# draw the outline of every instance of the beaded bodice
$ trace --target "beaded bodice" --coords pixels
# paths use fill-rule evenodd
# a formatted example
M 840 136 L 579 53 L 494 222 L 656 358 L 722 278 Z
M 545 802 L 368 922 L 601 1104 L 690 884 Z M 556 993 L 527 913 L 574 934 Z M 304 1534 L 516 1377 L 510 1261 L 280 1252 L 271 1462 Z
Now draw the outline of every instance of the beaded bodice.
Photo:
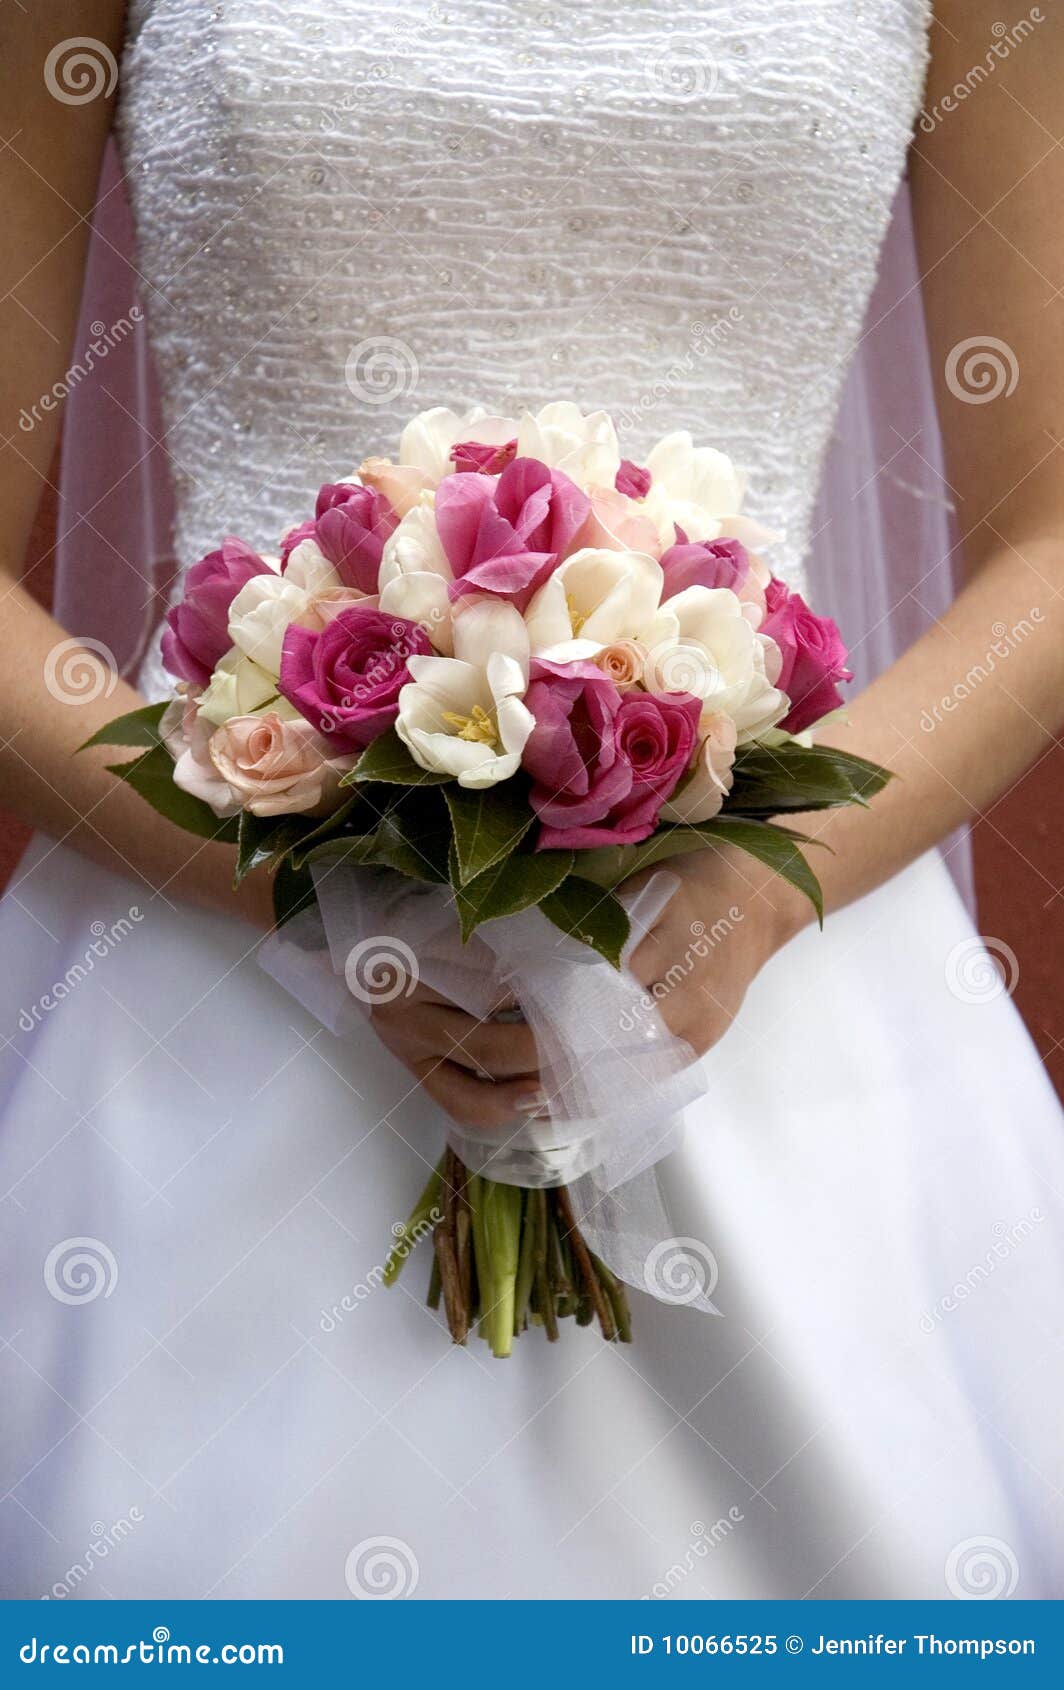
M 213 0 L 136 0 L 131 8 L 118 120 L 177 489 L 176 555 L 185 566 L 231 531 L 270 550 L 322 481 L 337 478 L 367 453 L 393 451 L 402 421 L 427 405 L 482 403 L 501 413 L 564 396 L 614 413 L 625 455 L 636 459 L 657 436 L 679 426 L 726 450 L 750 472 L 749 511 L 787 536 L 772 558 L 778 572 L 799 580 L 821 462 L 848 357 L 857 338 L 919 100 L 926 60 L 927 0 L 573 0 Z M 146 688 L 165 691 L 156 659 L 149 659 Z

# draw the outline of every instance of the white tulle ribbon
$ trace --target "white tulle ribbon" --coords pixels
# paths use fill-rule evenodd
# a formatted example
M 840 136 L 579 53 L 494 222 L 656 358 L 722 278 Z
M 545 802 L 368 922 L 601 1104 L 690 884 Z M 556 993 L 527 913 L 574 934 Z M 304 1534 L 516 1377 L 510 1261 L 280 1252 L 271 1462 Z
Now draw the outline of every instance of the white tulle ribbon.
M 484 924 L 463 944 L 449 889 L 408 879 L 388 870 L 323 864 L 315 872 L 317 907 L 295 918 L 263 944 L 259 955 L 266 970 L 330 1030 L 341 1035 L 414 978 L 481 1020 L 493 1016 L 503 1001 L 513 1002 L 534 1033 L 547 1105 L 545 1113 L 490 1132 L 451 1126 L 448 1140 L 469 1169 L 498 1181 L 527 1188 L 566 1185 L 587 1243 L 620 1279 L 664 1301 L 715 1313 L 706 1261 L 676 1237 L 656 1167 L 684 1137 L 683 1109 L 706 1090 L 703 1072 L 688 1045 L 668 1031 L 650 996 L 625 967 L 618 971 L 587 946 L 567 937 L 536 908 Z M 646 936 L 679 882 L 663 870 L 625 902 L 631 925 L 625 959 Z

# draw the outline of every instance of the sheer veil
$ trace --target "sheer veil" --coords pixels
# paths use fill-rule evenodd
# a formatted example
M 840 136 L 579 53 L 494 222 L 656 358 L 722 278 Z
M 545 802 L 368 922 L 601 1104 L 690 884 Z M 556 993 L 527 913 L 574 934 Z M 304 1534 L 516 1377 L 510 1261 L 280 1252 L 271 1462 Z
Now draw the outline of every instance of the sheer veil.
M 857 686 L 864 685 L 893 661 L 949 605 L 954 593 L 954 537 L 933 394 L 907 185 L 899 190 L 862 336 L 850 367 L 821 485 L 808 568 L 813 604 L 836 618 L 849 640 Z M 103 648 L 119 671 L 133 678 L 162 608 L 161 599 L 172 570 L 170 547 L 171 498 L 166 450 L 144 319 L 151 297 L 135 267 L 132 223 L 114 144 L 110 145 L 102 173 L 72 367 L 68 373 L 57 535 L 55 614 L 68 631 Z M 954 839 L 946 847 L 949 864 L 970 904 L 970 868 L 966 840 Z

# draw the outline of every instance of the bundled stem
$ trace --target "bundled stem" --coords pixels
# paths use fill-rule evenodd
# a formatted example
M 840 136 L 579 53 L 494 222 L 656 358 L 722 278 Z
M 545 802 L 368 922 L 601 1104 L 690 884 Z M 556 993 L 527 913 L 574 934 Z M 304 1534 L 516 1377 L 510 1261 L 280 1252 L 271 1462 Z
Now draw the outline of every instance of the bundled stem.
M 442 1302 L 452 1341 L 464 1345 L 475 1327 L 498 1358 L 511 1354 L 513 1340 L 532 1324 L 542 1326 L 549 1341 L 559 1339 L 559 1320 L 572 1316 L 578 1325 L 597 1323 L 606 1342 L 631 1342 L 631 1320 L 624 1286 L 589 1248 L 576 1221 L 567 1188 L 525 1190 L 470 1174 L 456 1153 L 448 1147 L 407 1222 L 400 1229 L 384 1270 L 384 1283 L 394 1283 L 408 1254 L 430 1229 L 433 1237 L 433 1263 L 427 1302 L 435 1309 Z

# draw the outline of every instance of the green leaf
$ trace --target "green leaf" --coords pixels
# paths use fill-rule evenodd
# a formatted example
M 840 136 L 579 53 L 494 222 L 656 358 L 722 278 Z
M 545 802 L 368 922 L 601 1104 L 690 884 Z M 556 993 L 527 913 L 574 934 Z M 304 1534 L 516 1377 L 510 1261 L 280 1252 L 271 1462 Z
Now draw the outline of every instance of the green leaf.
M 454 898 L 461 925 L 463 939 L 467 940 L 479 925 L 539 904 L 562 882 L 572 869 L 574 854 L 570 851 L 545 851 L 541 852 L 517 852 L 497 863 L 467 884 L 453 886 Z
M 148 705 L 119 717 L 101 727 L 79 747 L 79 751 L 98 745 L 114 745 L 126 747 L 155 746 L 161 743 L 159 728 L 162 716 L 167 707 L 166 702 Z
M 867 760 L 834 747 L 804 747 L 793 742 L 772 748 L 753 744 L 740 750 L 735 760 L 733 785 L 724 805 L 724 813 L 751 816 L 769 816 L 788 811 L 808 811 L 866 802 L 892 778 L 889 771 Z
M 290 853 L 292 866 L 297 869 L 303 866 L 312 848 L 321 842 L 336 835 L 347 823 L 360 799 L 360 794 L 354 793 L 334 811 L 302 837 Z
M 446 883 L 448 879 L 448 847 L 451 841 L 451 829 L 447 811 L 436 791 L 407 793 L 388 810 L 379 813 L 371 801 L 361 805 L 357 813 L 365 828 L 361 835 L 342 834 L 315 844 L 308 850 L 295 853 L 294 861 L 347 862 L 356 865 L 374 865 L 390 867 L 409 877 L 432 883 Z M 378 818 L 375 827 L 371 823 L 374 815 Z
M 809 897 L 822 920 L 822 904 L 819 883 L 797 847 L 802 844 L 818 843 L 790 830 L 758 819 L 722 815 L 704 824 L 666 826 L 638 846 L 599 848 L 578 853 L 577 864 L 580 876 L 602 887 L 614 887 L 640 871 L 679 855 L 701 850 L 713 844 L 731 843 L 759 858 Z
M 630 923 L 626 912 L 618 900 L 609 892 L 576 874 L 570 874 L 557 888 L 543 899 L 540 906 L 544 914 L 564 933 L 593 948 L 616 968 L 620 967 L 621 954 L 629 935 Z
M 518 846 L 534 819 L 525 782 L 511 780 L 484 790 L 466 790 L 456 782 L 448 786 L 444 794 L 451 819 L 460 874 L 460 883 L 464 885 L 513 852 Z
M 275 864 L 289 853 L 303 838 L 307 830 L 306 818 L 292 816 L 260 818 L 249 812 L 242 812 L 237 819 L 237 839 L 238 853 L 233 885 L 237 887 L 251 870 L 264 863 Z
M 312 906 L 315 900 L 313 881 L 308 869 L 294 869 L 288 862 L 282 860 L 272 881 L 272 888 L 275 926 L 279 928 L 301 911 Z
M 174 763 L 166 749 L 159 745 L 128 762 L 108 766 L 110 771 L 126 782 L 158 812 L 177 825 L 199 836 L 227 843 L 236 843 L 238 831 L 238 818 L 219 819 L 207 804 L 178 787 L 173 780 Z
M 378 737 L 363 751 L 355 768 L 345 775 L 341 784 L 346 785 L 374 782 L 412 786 L 439 784 L 449 781 L 454 777 L 424 770 L 416 761 L 393 727 Z
M 731 844 L 750 854 L 770 868 L 807 897 L 815 909 L 819 924 L 823 926 L 823 899 L 819 882 L 799 848 L 799 843 L 813 843 L 790 831 L 762 821 L 719 816 L 712 821 L 699 825 L 698 830 L 709 844 Z

